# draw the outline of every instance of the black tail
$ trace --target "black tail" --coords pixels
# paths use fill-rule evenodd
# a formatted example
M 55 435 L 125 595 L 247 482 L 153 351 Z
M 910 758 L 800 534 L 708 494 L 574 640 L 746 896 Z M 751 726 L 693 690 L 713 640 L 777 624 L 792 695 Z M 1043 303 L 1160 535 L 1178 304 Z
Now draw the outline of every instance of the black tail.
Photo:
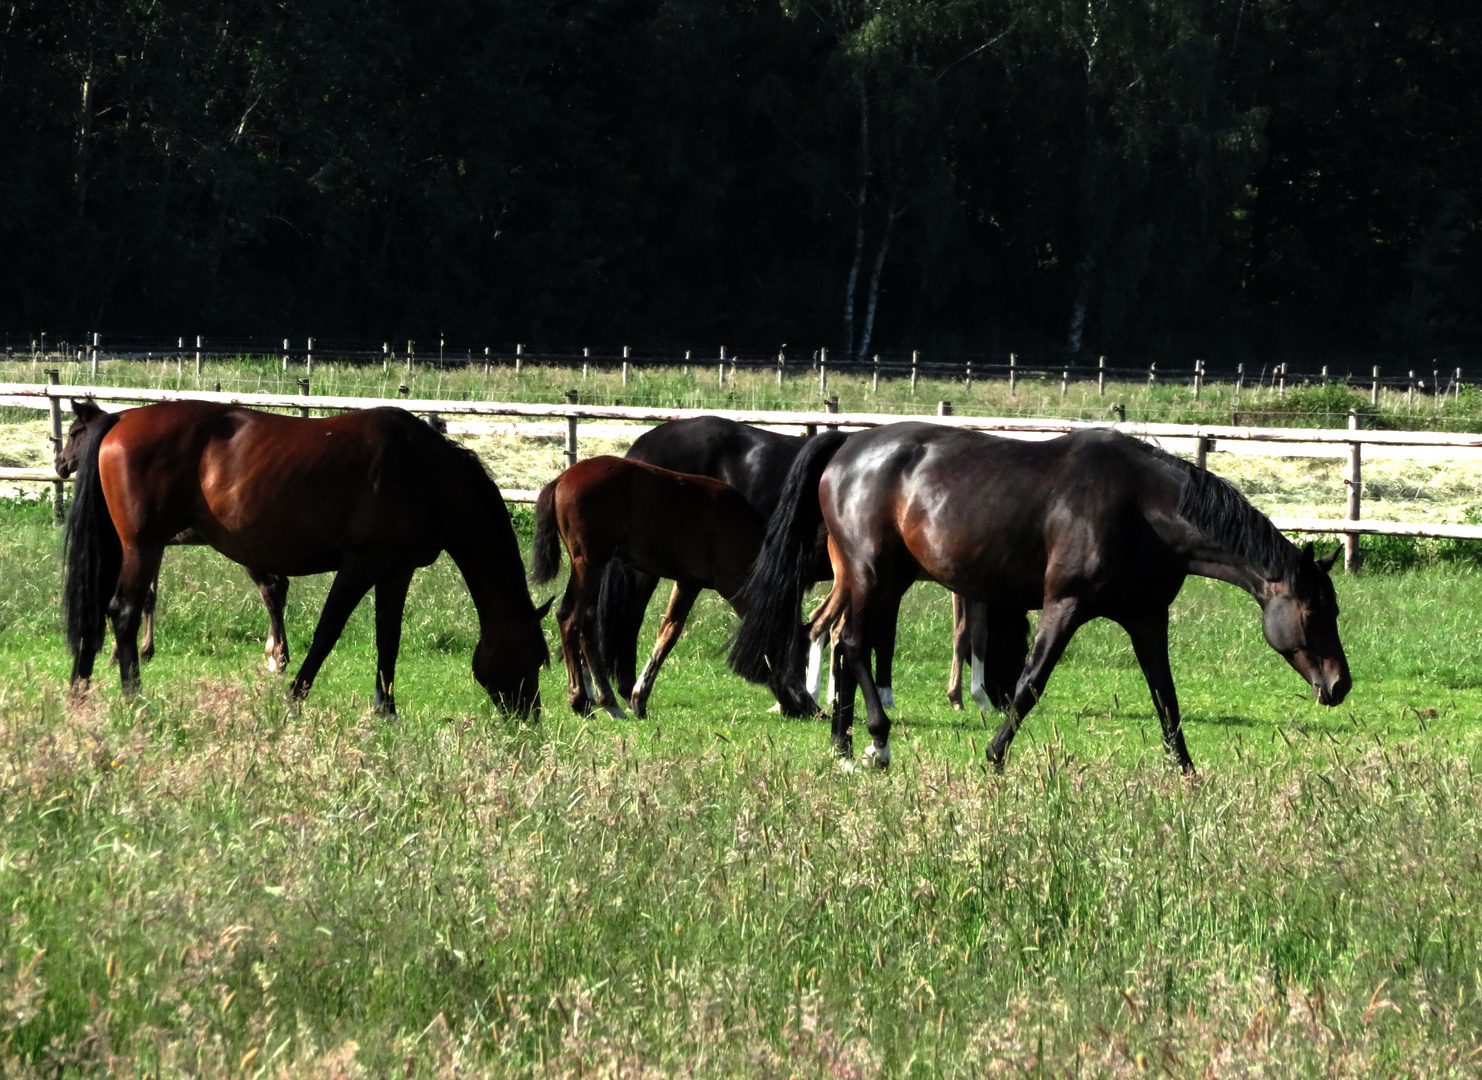
M 732 644 L 728 662 L 735 671 L 752 682 L 777 685 L 776 665 L 785 667 L 804 650 L 804 627 L 799 614 L 804 592 L 815 579 L 815 544 L 822 515 L 817 492 L 822 472 L 848 436 L 838 432 L 826 432 L 809 441 L 790 468 L 776 509 L 770 519 L 761 551 L 738 598 L 738 607 L 745 612 Z
M 76 471 L 74 495 L 64 534 L 65 577 L 63 603 L 67 641 L 74 658 L 72 682 L 86 681 L 91 675 L 94 659 L 103 643 L 108 608 L 116 588 L 122 560 L 122 547 L 106 505 L 99 475 L 99 452 L 104 435 L 117 423 L 122 414 L 115 413 L 102 417 L 90 428 L 89 441 Z
M 553 579 L 560 570 L 561 544 L 555 518 L 554 500 L 556 487 L 559 482 L 558 478 L 542 488 L 538 495 L 536 505 L 536 527 L 532 552 L 532 580 L 538 584 L 546 583 Z
M 612 559 L 604 570 L 599 590 L 597 610 L 600 650 L 607 664 L 609 676 L 616 679 L 619 691 L 625 694 L 635 682 L 637 661 L 637 644 L 648 602 L 652 594 L 652 585 L 646 591 L 640 587 L 638 572 L 620 559 Z

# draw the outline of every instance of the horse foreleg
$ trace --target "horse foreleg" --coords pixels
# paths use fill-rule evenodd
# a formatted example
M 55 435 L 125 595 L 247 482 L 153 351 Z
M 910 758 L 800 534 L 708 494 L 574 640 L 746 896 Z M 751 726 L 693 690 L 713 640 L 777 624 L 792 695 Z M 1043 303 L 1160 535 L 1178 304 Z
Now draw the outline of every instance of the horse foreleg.
M 300 700 L 306 697 L 324 661 L 338 640 L 350 615 L 375 582 L 375 575 L 364 568 L 345 566 L 337 573 L 327 597 L 306 656 L 290 688 L 290 699 Z
M 373 700 L 373 707 L 377 713 L 390 717 L 396 716 L 394 697 L 395 672 L 399 649 L 406 596 L 414 571 L 409 568 L 390 572 L 377 581 L 375 587 L 375 614 L 377 661 L 376 685 Z
M 136 696 L 140 690 L 140 657 L 138 645 L 138 635 L 153 583 L 159 571 L 162 548 L 147 548 L 135 545 L 124 548 L 118 583 L 109 606 L 109 614 L 113 623 L 122 691 L 129 696 Z
M 270 633 L 264 648 L 269 670 L 275 672 L 285 671 L 289 663 L 289 654 L 283 617 L 290 580 L 283 575 L 260 573 L 249 568 L 247 572 L 252 581 L 257 585 L 270 619 Z
M 970 657 L 971 647 L 968 632 L 968 602 L 957 593 L 951 593 L 951 600 L 953 623 L 952 646 L 952 657 L 946 694 L 954 709 L 959 711 L 963 710 L 962 676 L 964 665 Z
M 1167 609 L 1121 622 L 1131 638 L 1135 654 L 1143 671 L 1162 727 L 1165 749 L 1185 774 L 1193 775 L 1195 770 L 1184 740 L 1180 712 L 1168 657 L 1168 618 Z
M 701 586 L 692 582 L 676 582 L 660 626 L 654 649 L 636 682 L 628 699 L 636 718 L 646 717 L 646 704 L 659 670 L 678 641 L 691 610 L 701 590 Z
M 988 759 L 997 769 L 1002 767 L 1010 744 L 1023 719 L 1041 696 L 1048 679 L 1074 632 L 1084 620 L 1079 613 L 1080 604 L 1075 597 L 1046 600 L 1029 658 L 1019 678 L 1004 720 L 991 742 L 987 752 Z

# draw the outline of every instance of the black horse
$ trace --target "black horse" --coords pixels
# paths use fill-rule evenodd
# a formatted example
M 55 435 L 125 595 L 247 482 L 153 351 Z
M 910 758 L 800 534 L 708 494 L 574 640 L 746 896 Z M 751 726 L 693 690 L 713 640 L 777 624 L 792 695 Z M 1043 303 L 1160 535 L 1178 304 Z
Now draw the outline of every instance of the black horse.
M 1337 552 L 1320 559 L 1291 543 L 1227 481 L 1128 436 L 1106 430 L 1082 431 L 1044 442 L 1022 442 L 932 424 L 900 423 L 855 434 L 819 436 L 795 461 L 744 595 L 750 601 L 731 653 L 732 667 L 751 680 L 765 679 L 769 655 L 783 655 L 805 628 L 799 619 L 807 553 L 820 520 L 826 525 L 835 586 L 806 629 L 811 636 L 832 633 L 864 697 L 872 743 L 866 760 L 888 765 L 890 724 L 869 674 L 869 651 L 893 637 L 901 596 L 922 575 L 987 606 L 990 625 L 1015 628 L 1028 609 L 1043 609 L 1031 652 L 1020 673 L 987 756 L 1001 767 L 1018 725 L 1034 705 L 1075 629 L 1096 617 L 1110 618 L 1127 629 L 1152 694 L 1168 752 L 1185 772 L 1194 772 L 1185 744 L 1167 650 L 1168 609 L 1189 573 L 1216 578 L 1244 588 L 1262 607 L 1265 639 L 1311 685 L 1319 703 L 1337 705 L 1352 685 L 1337 626 L 1338 602 L 1328 573 Z M 834 715 L 834 747 L 850 754 L 854 687 L 844 687 Z

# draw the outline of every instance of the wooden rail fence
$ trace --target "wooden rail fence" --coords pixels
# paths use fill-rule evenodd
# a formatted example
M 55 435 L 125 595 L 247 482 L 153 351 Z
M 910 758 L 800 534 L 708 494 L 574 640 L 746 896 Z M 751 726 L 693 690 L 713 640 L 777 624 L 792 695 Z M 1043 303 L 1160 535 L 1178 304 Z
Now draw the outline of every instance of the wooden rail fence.
M 722 416 L 741 423 L 798 428 L 811 433 L 825 427 L 858 429 L 911 420 L 1021 437 L 1049 436 L 1089 428 L 1112 428 L 1140 438 L 1193 440 L 1200 465 L 1217 441 L 1345 447 L 1346 514 L 1343 519 L 1273 518 L 1282 531 L 1344 535 L 1347 567 L 1355 567 L 1358 558 L 1357 537 L 1363 534 L 1482 540 L 1482 525 L 1392 522 L 1361 518 L 1361 475 L 1363 446 L 1482 450 L 1482 433 L 1463 433 L 1361 430 L 1357 415 L 1350 412 L 1348 429 L 1322 429 L 1128 422 L 1104 423 L 1076 420 L 955 416 L 945 407 L 935 416 L 837 412 L 837 401 L 827 402 L 824 412 L 702 409 L 582 405 L 571 395 L 561 404 L 397 398 L 393 399 L 174 390 L 117 387 L 63 386 L 52 383 L 0 383 L 0 402 L 48 409 L 52 420 L 53 439 L 60 444 L 64 404 L 73 398 L 137 404 L 192 400 L 236 404 L 257 408 L 289 410 L 302 415 L 394 405 L 434 420 L 446 417 L 507 417 L 566 421 L 566 460 L 574 463 L 579 453 L 579 422 L 595 420 L 655 423 L 706 415 Z M 56 509 L 61 512 L 63 481 L 49 469 L 0 469 L 0 480 L 53 483 Z M 511 490 L 504 493 L 509 501 L 533 502 L 535 491 Z

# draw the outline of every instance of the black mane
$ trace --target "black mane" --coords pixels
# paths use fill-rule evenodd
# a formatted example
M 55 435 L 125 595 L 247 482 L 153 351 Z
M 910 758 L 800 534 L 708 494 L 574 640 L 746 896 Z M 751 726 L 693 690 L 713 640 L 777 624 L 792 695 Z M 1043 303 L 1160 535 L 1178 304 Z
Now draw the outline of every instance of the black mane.
M 1299 560 L 1299 549 L 1286 538 L 1266 516 L 1253 506 L 1234 485 L 1207 470 L 1169 455 L 1164 456 L 1181 466 L 1187 477 L 1181 493 L 1178 512 L 1206 536 L 1260 567 L 1273 577 L 1288 579 L 1294 574 Z

